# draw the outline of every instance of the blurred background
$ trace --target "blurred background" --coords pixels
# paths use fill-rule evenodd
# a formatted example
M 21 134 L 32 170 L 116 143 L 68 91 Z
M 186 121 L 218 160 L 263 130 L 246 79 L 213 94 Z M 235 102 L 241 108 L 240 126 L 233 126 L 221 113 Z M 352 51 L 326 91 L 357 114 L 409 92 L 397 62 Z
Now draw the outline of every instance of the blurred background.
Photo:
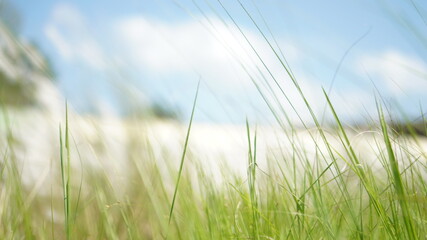
M 288 104 L 286 99 L 278 97 L 293 121 L 300 119 L 292 111 L 292 107 L 297 108 L 303 120 L 310 119 L 303 103 L 278 58 L 287 63 L 316 113 L 322 115 L 326 108 L 322 88 L 329 94 L 336 109 L 344 120 L 354 123 L 358 123 L 376 114 L 375 97 L 387 103 L 391 112 L 404 113 L 415 121 L 420 119 L 427 101 L 427 4 L 420 0 L 394 1 L 283 1 L 279 0 L 215 1 L 210 0 L 104 1 L 48 1 L 2 0 L 0 4 L 0 98 L 3 104 L 15 108 L 52 108 L 63 105 L 66 99 L 76 112 L 82 115 L 128 117 L 133 116 L 188 120 L 197 84 L 201 82 L 195 122 L 242 124 L 248 118 L 263 124 L 274 123 L 274 117 L 259 91 L 269 98 L 276 91 L 269 88 L 265 82 L 278 83 L 292 104 Z
M 427 235 L 424 229 L 426 206 L 425 162 L 427 149 L 425 110 L 427 102 L 427 0 L 336 0 L 314 1 L 266 0 L 88 0 L 58 1 L 0 0 L 0 239 L 127 239 L 173 239 L 176 232 L 180 239 L 273 237 L 278 238 L 340 238 L 389 235 L 396 239 Z M 328 95 L 346 130 L 338 129 L 323 92 Z M 407 138 L 395 131 L 395 126 L 404 127 Z M 313 115 L 322 125 L 313 126 Z M 385 115 L 379 114 L 379 106 L 383 107 Z M 192 112 L 196 91 L 198 99 Z M 379 123 L 380 115 L 388 121 Z

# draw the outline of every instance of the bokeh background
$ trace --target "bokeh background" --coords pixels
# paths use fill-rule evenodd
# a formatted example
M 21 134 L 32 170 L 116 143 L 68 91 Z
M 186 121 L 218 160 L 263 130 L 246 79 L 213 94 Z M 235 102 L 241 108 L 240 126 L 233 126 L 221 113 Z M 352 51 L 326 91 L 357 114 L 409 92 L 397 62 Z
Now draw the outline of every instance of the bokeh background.
M 427 209 L 426 192 L 427 121 L 424 115 L 427 98 L 427 5 L 425 0 L 292 1 L 280 0 L 190 0 L 56 1 L 0 0 L 0 239 L 262 239 L 364 239 L 417 239 L 427 235 L 425 227 Z M 324 91 L 332 102 L 328 107 Z
M 267 43 L 244 10 L 249 12 L 281 57 L 286 60 L 317 114 L 322 115 L 325 103 L 321 87 L 328 92 L 342 118 L 357 124 L 376 113 L 375 96 L 390 105 L 390 111 L 407 114 L 413 120 L 422 114 L 427 98 L 427 88 L 426 3 L 420 0 L 396 1 L 328 1 L 324 2 L 306 1 L 242 1 L 244 8 L 236 1 L 98 1 L 43 1 L 7 0 L 0 3 L 2 30 L 14 37 L 16 43 L 10 43 L 2 36 L 1 81 L 1 94 L 4 102 L 19 105 L 35 103 L 31 96 L 39 82 L 11 73 L 37 71 L 50 80 L 59 93 L 78 113 L 100 116 L 112 115 L 121 117 L 154 115 L 162 117 L 188 120 L 197 83 L 201 82 L 196 122 L 243 124 L 247 117 L 263 124 L 274 122 L 274 118 L 251 80 L 262 82 L 263 77 L 271 78 L 260 59 L 267 65 L 297 109 L 305 109 L 304 105 Z M 10 53 L 13 44 L 23 46 L 39 55 L 32 66 L 25 61 L 26 54 Z M 308 113 L 301 110 L 301 117 L 309 120 Z M 245 37 L 253 44 L 257 52 L 253 52 Z M 21 61 L 18 65 L 8 62 L 13 54 L 14 62 Z M 42 96 L 49 99 L 46 88 Z M 292 119 L 298 119 L 289 111 Z

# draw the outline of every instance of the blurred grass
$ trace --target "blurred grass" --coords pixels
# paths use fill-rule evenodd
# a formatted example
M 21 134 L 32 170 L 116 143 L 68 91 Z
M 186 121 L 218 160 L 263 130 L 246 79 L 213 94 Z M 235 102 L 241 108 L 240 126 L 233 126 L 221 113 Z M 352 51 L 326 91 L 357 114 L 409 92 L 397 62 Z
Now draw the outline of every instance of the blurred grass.
M 0 210 L 0 239 L 165 239 L 228 239 L 232 238 L 281 239 L 421 239 L 426 236 L 427 188 L 425 180 L 426 167 L 424 150 L 406 137 L 397 136 L 386 122 L 384 114 L 379 106 L 378 120 L 373 138 L 376 143 L 372 147 L 378 153 L 373 156 L 355 149 L 347 129 L 341 126 L 338 114 L 334 113 L 339 128 L 337 132 L 325 134 L 325 143 L 318 142 L 311 148 L 309 143 L 317 138 L 298 139 L 298 133 L 293 133 L 293 147 L 280 149 L 280 154 L 267 155 L 268 168 L 258 167 L 257 137 L 258 131 L 247 122 L 248 164 L 240 167 L 247 169 L 247 177 L 235 175 L 226 168 L 221 169 L 224 182 L 218 183 L 209 174 L 209 169 L 203 166 L 203 159 L 192 153 L 182 156 L 188 161 L 176 170 L 172 159 L 178 156 L 165 154 L 166 169 L 159 163 L 150 140 L 140 131 L 129 130 L 126 147 L 127 159 L 120 159 L 125 164 L 130 164 L 124 185 L 116 186 L 115 178 L 104 169 L 69 167 L 68 158 L 75 159 L 79 157 L 76 151 L 77 146 L 70 144 L 68 124 L 74 124 L 66 118 L 61 140 L 62 162 L 59 157 L 53 165 L 52 180 L 46 188 L 52 188 L 51 195 L 30 196 L 33 189 L 29 189 L 22 183 L 18 161 L 14 154 L 13 132 L 9 126 L 7 147 L 2 153 Z M 370 167 L 374 160 L 382 164 L 380 169 Z M 313 136 L 319 136 L 320 129 L 312 130 Z M 334 104 L 327 98 L 331 109 Z M 331 156 L 323 154 L 331 150 Z M 316 150 L 314 155 L 307 153 Z M 54 174 L 62 170 L 62 174 Z
M 239 26 L 237 22 L 219 1 L 225 12 L 238 29 L 260 61 L 259 73 L 263 67 L 269 75 L 260 78 L 249 75 L 280 126 L 279 133 L 291 142 L 291 147 L 280 147 L 279 153 L 262 156 L 267 162 L 267 170 L 258 167 L 258 130 L 247 120 L 246 129 L 248 152 L 247 165 L 239 167 L 246 169 L 247 175 L 242 177 L 226 168 L 221 169 L 221 177 L 225 181 L 218 183 L 212 178 L 207 167 L 203 166 L 202 157 L 191 153 L 189 141 L 193 118 L 196 111 L 197 90 L 178 170 L 173 163 L 176 156 L 164 152 L 166 167 L 160 164 L 150 138 L 138 131 L 127 129 L 126 158 L 117 160 L 129 165 L 124 185 L 118 184 L 105 165 L 100 169 L 82 167 L 74 169 L 71 164 L 72 159 L 81 159 L 77 145 L 70 142 L 72 134 L 69 126 L 74 123 L 68 119 L 68 107 L 66 107 L 65 129 L 60 128 L 59 144 L 60 156 L 53 161 L 50 186 L 43 186 L 51 189 L 50 195 L 37 195 L 23 183 L 18 158 L 15 153 L 16 142 L 6 108 L 2 114 L 6 132 L 2 133 L 6 140 L 1 147 L 0 184 L 0 239 L 220 239 L 426 239 L 427 209 L 426 159 L 425 149 L 418 143 L 422 140 L 410 124 L 406 124 L 410 135 L 406 137 L 399 136 L 395 126 L 385 120 L 391 117 L 383 112 L 381 101 L 377 101 L 378 117 L 370 123 L 375 156 L 357 150 L 353 144 L 351 136 L 363 135 L 367 132 L 351 132 L 342 122 L 328 94 L 324 91 L 324 96 L 336 126 L 335 130 L 326 128 L 320 124 L 310 104 L 285 59 L 282 51 L 273 45 L 243 4 L 239 3 L 275 55 L 292 82 L 294 91 L 298 92 L 315 124 L 313 129 L 299 117 L 304 129 L 298 131 L 279 99 L 283 96 L 297 116 L 300 110 L 296 109 L 279 83 L 280 79 L 275 77 Z M 306 131 L 308 137 L 301 140 L 299 131 Z M 379 162 L 382 169 L 372 168 L 372 162 Z M 94 148 L 95 154 L 101 158 L 103 149 L 97 152 Z
M 376 131 L 383 139 L 377 138 L 378 156 L 363 155 L 346 143 L 345 130 L 337 135 L 345 147 L 344 151 L 338 151 L 335 144 L 330 143 L 335 159 L 322 156 L 319 149 L 313 160 L 309 158 L 305 148 L 281 149 L 283 155 L 275 163 L 272 155 L 268 159 L 270 168 L 261 170 L 256 163 L 257 153 L 256 134 L 247 124 L 248 144 L 248 165 L 240 167 L 248 169 L 247 179 L 231 175 L 227 169 L 223 169 L 224 183 L 218 183 L 208 176 L 206 168 L 186 168 L 194 162 L 203 161 L 193 154 L 188 155 L 190 162 L 175 170 L 171 164 L 166 170 L 159 167 L 150 142 L 137 133 L 129 134 L 128 157 L 125 161 L 133 165 L 126 174 L 128 183 L 118 189 L 113 186 L 114 177 L 101 170 L 91 169 L 71 169 L 67 167 L 67 155 L 64 150 L 63 167 L 65 176 L 54 175 L 51 185 L 52 191 L 51 196 L 42 195 L 29 199 L 32 189 L 27 189 L 22 182 L 13 152 L 13 143 L 8 144 L 8 150 L 2 154 L 0 211 L 1 217 L 0 238 L 5 239 L 162 239 L 217 239 L 243 238 L 272 239 L 360 239 L 364 238 L 383 239 L 421 239 L 426 235 L 425 225 L 427 209 L 426 198 L 427 190 L 425 182 L 425 156 L 413 153 L 413 143 L 396 137 L 389 129 L 380 111 L 380 126 L 383 132 Z M 375 159 L 383 164 L 381 171 L 371 169 L 368 162 Z M 174 202 L 173 216 L 171 212 L 171 198 Z M 81 181 L 79 171 L 83 171 L 83 185 Z M 358 162 L 354 161 L 351 151 L 356 155 Z M 165 179 L 164 174 L 171 176 Z M 179 177 L 179 188 L 176 181 Z

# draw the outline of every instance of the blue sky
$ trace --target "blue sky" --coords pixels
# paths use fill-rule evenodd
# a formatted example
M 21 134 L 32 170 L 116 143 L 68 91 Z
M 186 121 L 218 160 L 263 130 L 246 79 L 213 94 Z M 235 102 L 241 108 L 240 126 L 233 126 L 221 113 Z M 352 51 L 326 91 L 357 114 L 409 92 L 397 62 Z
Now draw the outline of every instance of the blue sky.
M 18 8 L 23 20 L 21 37 L 37 42 L 52 62 L 57 75 L 57 83 L 66 98 L 82 113 L 94 107 L 106 112 L 118 112 L 121 107 L 137 102 L 162 102 L 181 111 L 184 117 L 189 115 L 197 82 L 201 78 L 201 86 L 197 120 L 219 122 L 242 123 L 246 117 L 261 122 L 270 122 L 273 118 L 241 64 L 258 83 L 262 84 L 262 73 L 272 83 L 270 75 L 217 1 L 175 1 L 167 0 L 145 1 L 36 1 L 14 0 L 13 4 Z M 398 102 L 405 111 L 414 116 L 420 113 L 419 107 L 427 102 L 427 53 L 426 34 L 427 4 L 421 0 L 381 1 L 314 1 L 249 0 L 241 2 L 253 16 L 271 42 L 277 41 L 296 77 L 317 112 L 322 113 L 324 102 L 321 87 L 328 89 L 335 76 L 331 97 L 338 111 L 346 120 L 357 120 L 375 113 L 374 85 L 386 102 Z M 246 15 L 237 1 L 223 1 L 226 8 L 254 46 L 303 118 L 308 118 L 308 114 L 294 88 L 265 41 Z M 291 108 L 284 103 L 285 108 L 294 119 Z M 335 74 L 341 60 L 340 70 Z M 284 97 L 279 97 L 281 102 L 285 102 Z M 268 28 L 273 34 L 274 40 L 269 33 Z M 275 87 L 273 91 L 280 95 Z

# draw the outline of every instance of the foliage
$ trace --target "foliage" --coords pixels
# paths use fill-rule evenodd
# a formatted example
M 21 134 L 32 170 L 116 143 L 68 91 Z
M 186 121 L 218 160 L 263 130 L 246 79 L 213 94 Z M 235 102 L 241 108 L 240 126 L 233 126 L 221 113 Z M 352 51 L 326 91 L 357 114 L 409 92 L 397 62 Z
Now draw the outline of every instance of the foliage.
M 424 239 L 427 235 L 427 212 L 426 151 L 420 143 L 421 137 L 412 133 L 405 137 L 399 137 L 387 118 L 391 118 L 383 109 L 381 99 L 377 100 L 377 119 L 370 122 L 370 131 L 353 132 L 346 128 L 334 106 L 333 100 L 324 92 L 330 114 L 337 128 L 330 130 L 321 125 L 298 82 L 287 64 L 242 4 L 243 11 L 248 15 L 276 56 L 284 71 L 292 81 L 292 90 L 297 92 L 308 110 L 315 126 L 311 128 L 302 121 L 303 129 L 298 129 L 281 106 L 288 103 L 298 113 L 293 104 L 279 101 L 275 94 L 287 95 L 287 91 L 263 91 L 256 79 L 248 74 L 279 124 L 278 133 L 291 142 L 291 146 L 278 149 L 279 154 L 264 156 L 268 166 L 266 170 L 258 166 L 259 160 L 257 131 L 247 120 L 246 129 L 248 152 L 246 165 L 240 167 L 247 170 L 247 175 L 243 178 L 224 167 L 221 171 L 222 183 L 216 183 L 204 166 L 203 157 L 191 153 L 191 131 L 197 96 L 194 102 L 193 109 L 179 161 L 179 168 L 175 168 L 173 161 L 177 156 L 169 155 L 166 148 L 158 152 L 143 131 L 128 130 L 126 158 L 117 160 L 130 165 L 126 177 L 126 184 L 118 184 L 114 175 L 107 174 L 106 166 L 96 169 L 86 167 L 72 168 L 69 162 L 75 159 L 82 161 L 85 157 L 79 154 L 79 144 L 71 142 L 72 136 L 69 126 L 74 124 L 65 113 L 65 128 L 60 128 L 59 148 L 60 154 L 51 165 L 54 169 L 50 184 L 42 187 L 50 188 L 50 195 L 36 195 L 37 190 L 29 189 L 22 183 L 12 128 L 6 113 L 4 121 L 8 129 L 3 133 L 6 140 L 0 156 L 0 239 L 7 239 L 353 239 Z M 369 155 L 355 147 L 352 136 L 364 135 L 372 132 L 370 146 L 375 154 Z M 280 88 L 279 80 L 272 75 L 262 83 L 271 88 Z M 166 166 L 160 166 L 159 152 L 164 155 Z M 240 27 L 224 6 L 224 11 L 234 24 Z M 95 149 L 90 149 L 102 160 L 103 155 Z M 301 140 L 298 134 L 303 131 L 308 137 Z M 261 67 L 269 71 L 269 67 L 263 63 Z

